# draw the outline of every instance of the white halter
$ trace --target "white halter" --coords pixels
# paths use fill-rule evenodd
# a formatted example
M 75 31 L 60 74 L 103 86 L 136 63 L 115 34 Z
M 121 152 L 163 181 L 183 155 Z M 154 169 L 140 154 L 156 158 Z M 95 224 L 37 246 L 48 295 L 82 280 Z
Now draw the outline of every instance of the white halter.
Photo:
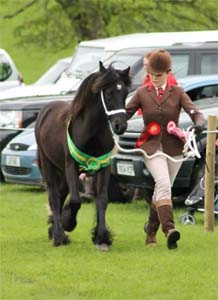
M 126 115 L 126 110 L 124 109 L 119 109 L 108 111 L 106 106 L 105 103 L 103 92 L 101 89 L 100 94 L 101 92 L 101 98 L 104 109 L 105 112 L 107 116 L 109 116 L 120 113 L 125 113 Z

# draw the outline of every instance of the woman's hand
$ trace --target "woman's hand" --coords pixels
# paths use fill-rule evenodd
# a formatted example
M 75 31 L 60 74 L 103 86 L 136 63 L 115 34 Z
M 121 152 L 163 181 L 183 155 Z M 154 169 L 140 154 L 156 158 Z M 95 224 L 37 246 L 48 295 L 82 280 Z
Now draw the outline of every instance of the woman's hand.
M 196 134 L 197 135 L 201 134 L 205 127 L 204 123 L 197 123 L 191 127 L 190 130 L 194 129 L 194 130 Z

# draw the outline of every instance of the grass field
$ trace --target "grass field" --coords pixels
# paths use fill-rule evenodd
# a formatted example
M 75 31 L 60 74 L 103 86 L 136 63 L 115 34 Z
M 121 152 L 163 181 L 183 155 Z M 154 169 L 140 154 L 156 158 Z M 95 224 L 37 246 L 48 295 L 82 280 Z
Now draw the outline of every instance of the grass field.
M 154 248 L 145 247 L 144 240 L 143 225 L 147 215 L 147 206 L 143 200 L 127 204 L 109 204 L 107 217 L 109 225 L 115 235 L 115 240 L 110 252 L 106 253 L 98 252 L 91 242 L 90 230 L 93 224 L 94 208 L 93 203 L 84 203 L 78 215 L 78 226 L 74 232 L 70 233 L 72 243 L 67 246 L 55 248 L 51 246 L 51 242 L 47 240 L 46 209 L 47 198 L 46 193 L 32 187 L 5 184 L 0 187 L 1 203 L 0 223 L 1 227 L 1 287 L 0 300 L 7 300 L 21 299 L 26 300 L 114 300 L 198 300 L 216 300 L 218 296 L 218 244 L 217 223 L 214 233 L 205 233 L 203 223 L 203 217 L 202 213 L 196 213 L 197 224 L 192 226 L 177 225 L 182 235 L 178 250 L 170 251 L 165 247 L 165 239 L 160 230 L 158 234 L 158 246 Z M 176 220 L 180 214 L 184 212 L 185 208 L 176 208 L 175 212 Z

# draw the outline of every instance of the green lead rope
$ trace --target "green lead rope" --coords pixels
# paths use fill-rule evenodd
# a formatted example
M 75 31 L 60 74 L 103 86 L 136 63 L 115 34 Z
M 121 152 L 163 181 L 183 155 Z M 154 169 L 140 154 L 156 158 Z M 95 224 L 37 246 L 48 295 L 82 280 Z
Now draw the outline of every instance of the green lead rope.
M 70 136 L 68 130 L 68 126 L 67 128 L 67 142 L 69 151 L 71 156 L 78 162 L 80 169 L 81 169 L 88 172 L 91 171 L 97 171 L 100 169 L 109 165 L 111 161 L 112 151 L 110 151 L 107 153 L 103 155 L 98 157 L 94 157 L 80 151 L 73 142 Z

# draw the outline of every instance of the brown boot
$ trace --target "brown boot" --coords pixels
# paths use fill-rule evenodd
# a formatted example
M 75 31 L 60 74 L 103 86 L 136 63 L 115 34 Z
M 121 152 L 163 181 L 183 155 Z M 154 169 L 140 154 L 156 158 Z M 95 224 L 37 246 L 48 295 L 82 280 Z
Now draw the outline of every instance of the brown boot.
M 173 216 L 173 212 L 172 201 L 168 199 L 164 200 L 160 200 L 156 202 L 156 204 L 158 215 L 162 228 L 162 230 L 165 235 L 167 239 L 167 246 L 169 249 L 173 249 L 177 248 L 177 242 L 180 238 L 180 234 L 178 230 L 175 229 L 174 219 Z
M 157 232 L 160 224 L 157 212 L 155 206 L 152 204 L 150 207 L 148 220 L 145 224 L 144 226 L 144 230 L 146 234 L 146 238 L 145 243 L 147 245 L 155 245 L 157 244 L 156 235 Z

